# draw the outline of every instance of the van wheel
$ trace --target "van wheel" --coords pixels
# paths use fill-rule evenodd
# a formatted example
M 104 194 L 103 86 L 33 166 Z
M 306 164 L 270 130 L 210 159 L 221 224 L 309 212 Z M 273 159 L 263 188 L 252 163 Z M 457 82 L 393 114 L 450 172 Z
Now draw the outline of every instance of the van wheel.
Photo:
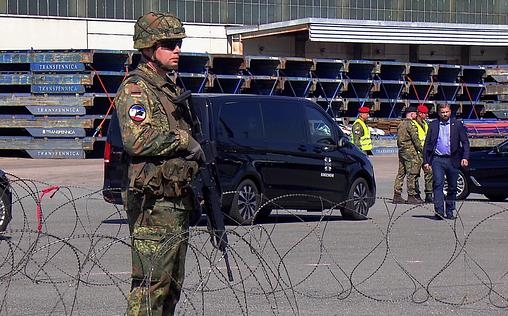
M 459 170 L 457 181 L 457 188 L 456 199 L 458 200 L 462 200 L 466 199 L 469 194 L 469 190 L 467 181 L 465 176 L 462 171 Z M 448 187 L 448 183 L 447 182 L 445 178 L 445 180 L 443 190 L 443 192 L 446 197 Z
M 369 209 L 369 192 L 369 188 L 367 183 L 365 179 L 361 178 L 357 178 L 352 184 L 349 190 L 347 198 L 344 205 L 341 209 L 342 218 L 356 220 L 361 220 L 366 219 Z
M 231 218 L 235 221 L 240 224 L 251 224 L 253 223 L 260 204 L 260 196 L 259 191 L 255 183 L 251 180 L 245 178 L 237 187 L 232 202 L 229 214 Z
M 5 231 L 11 219 L 12 214 L 11 213 L 11 203 L 8 194 L 3 190 L 1 191 L 0 202 L 0 231 Z

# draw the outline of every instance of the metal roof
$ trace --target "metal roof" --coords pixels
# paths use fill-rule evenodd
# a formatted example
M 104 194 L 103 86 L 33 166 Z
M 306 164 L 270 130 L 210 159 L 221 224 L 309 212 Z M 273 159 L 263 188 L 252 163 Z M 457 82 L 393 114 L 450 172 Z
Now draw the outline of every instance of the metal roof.
M 376 21 L 337 19 L 306 18 L 296 20 L 252 26 L 226 27 L 227 36 L 240 36 L 245 39 L 289 33 L 300 31 L 307 31 L 309 35 L 309 40 L 319 42 L 379 43 L 402 44 L 463 45 L 492 46 L 508 46 L 508 25 L 470 24 L 435 23 Z

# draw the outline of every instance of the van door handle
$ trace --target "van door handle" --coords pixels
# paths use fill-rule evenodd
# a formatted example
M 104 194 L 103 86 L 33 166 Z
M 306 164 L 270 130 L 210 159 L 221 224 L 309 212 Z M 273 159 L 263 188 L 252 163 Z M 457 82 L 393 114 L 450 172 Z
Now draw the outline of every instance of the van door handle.
M 307 151 L 307 146 L 305 145 L 299 145 L 298 148 L 298 150 L 303 151 Z

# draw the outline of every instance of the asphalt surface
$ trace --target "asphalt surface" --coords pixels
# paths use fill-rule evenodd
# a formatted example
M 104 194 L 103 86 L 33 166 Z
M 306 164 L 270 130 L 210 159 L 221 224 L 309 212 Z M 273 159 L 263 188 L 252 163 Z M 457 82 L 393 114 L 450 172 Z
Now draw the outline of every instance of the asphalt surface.
M 431 206 L 394 205 L 390 203 L 397 161 L 395 156 L 373 156 L 378 189 L 378 199 L 369 213 L 370 219 L 362 221 L 345 221 L 338 211 L 329 210 L 319 213 L 296 210 L 279 210 L 260 225 L 236 227 L 229 226 L 230 251 L 229 255 L 234 281 L 228 282 L 223 258 L 209 243 L 204 222 L 192 230 L 191 245 L 187 257 L 186 279 L 177 314 L 188 315 L 506 315 L 508 311 L 508 217 L 506 211 L 508 203 L 490 203 L 482 196 L 472 194 L 466 202 L 459 202 L 459 218 L 455 221 L 434 221 Z M 0 315 L 124 315 L 129 286 L 130 260 L 128 230 L 122 211 L 103 201 L 100 190 L 102 185 L 102 160 L 40 160 L 1 158 L 1 168 L 13 176 L 16 201 L 14 219 L 0 242 Z M 45 218 L 40 235 L 37 230 L 37 200 L 43 189 L 58 185 L 59 191 L 45 194 L 40 205 Z

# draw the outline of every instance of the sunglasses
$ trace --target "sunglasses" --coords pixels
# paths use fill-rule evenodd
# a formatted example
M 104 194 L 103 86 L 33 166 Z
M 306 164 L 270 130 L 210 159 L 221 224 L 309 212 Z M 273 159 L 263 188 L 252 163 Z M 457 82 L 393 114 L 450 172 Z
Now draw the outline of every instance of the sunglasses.
M 164 48 L 172 50 L 174 50 L 176 47 L 177 46 L 181 48 L 182 46 L 182 41 L 181 39 L 179 40 L 166 40 L 160 41 L 158 42 L 158 46 Z

